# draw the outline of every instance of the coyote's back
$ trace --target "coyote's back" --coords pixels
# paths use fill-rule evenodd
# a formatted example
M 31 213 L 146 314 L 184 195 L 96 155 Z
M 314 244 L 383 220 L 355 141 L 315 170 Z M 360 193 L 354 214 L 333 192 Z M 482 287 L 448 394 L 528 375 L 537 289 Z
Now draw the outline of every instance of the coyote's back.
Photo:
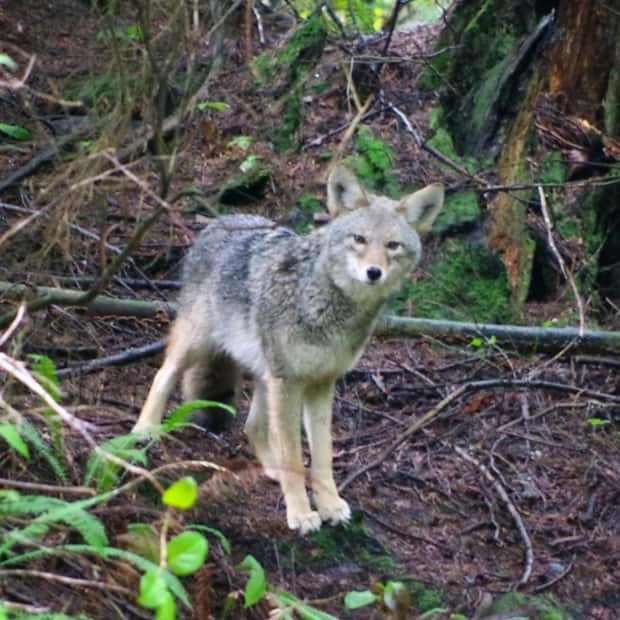
M 185 261 L 178 314 L 172 329 L 165 361 L 158 373 L 136 426 L 137 431 L 159 424 L 167 401 L 178 377 L 182 375 L 184 399 L 206 398 L 231 403 L 237 394 L 241 367 L 250 371 L 255 379 L 255 391 L 245 429 L 267 474 L 280 481 L 285 496 L 289 526 L 303 532 L 319 528 L 321 520 L 342 521 L 350 517 L 349 507 L 336 491 L 331 464 L 331 409 L 335 381 L 358 360 L 382 306 L 389 294 L 402 283 L 418 262 L 422 248 L 417 230 L 428 230 L 443 203 L 443 187 L 434 184 L 397 202 L 367 193 L 347 169 L 339 167 L 332 172 L 328 183 L 328 206 L 334 221 L 307 236 L 300 236 L 264 218 L 253 216 L 226 216 L 203 231 Z M 317 512 L 312 511 L 305 491 L 299 427 L 302 412 L 312 454 L 312 489 Z M 213 425 L 217 418 L 206 419 Z

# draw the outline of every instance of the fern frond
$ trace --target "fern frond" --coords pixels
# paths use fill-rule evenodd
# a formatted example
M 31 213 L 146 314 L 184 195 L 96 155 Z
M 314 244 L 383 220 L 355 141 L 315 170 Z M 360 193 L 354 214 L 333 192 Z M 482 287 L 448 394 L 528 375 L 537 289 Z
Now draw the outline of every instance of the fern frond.
M 91 554 L 106 559 L 120 559 L 135 565 L 141 572 L 158 571 L 162 576 L 170 592 L 184 604 L 187 608 L 191 608 L 189 597 L 187 592 L 178 578 L 167 570 L 162 570 L 159 565 L 144 558 L 130 551 L 113 547 L 96 548 L 88 545 L 71 544 L 37 550 L 18 555 L 0 562 L 0 566 L 20 565 L 42 557 L 51 556 L 67 552 L 81 554 Z
M 20 431 L 22 436 L 27 442 L 31 444 L 44 460 L 49 464 L 57 478 L 67 484 L 68 479 L 63 466 L 51 448 L 39 433 L 35 427 L 24 417 L 21 422 Z
M 0 554 L 7 553 L 14 544 L 40 538 L 46 532 L 49 525 L 55 523 L 63 523 L 79 532 L 86 543 L 94 547 L 105 547 L 109 542 L 102 522 L 96 517 L 85 511 L 81 506 L 81 502 L 70 502 L 46 496 L 19 496 L 18 499 L 0 502 L 0 515 L 33 514 L 39 514 L 26 527 L 13 529 L 7 533 L 0 546 Z
M 87 464 L 84 483 L 87 487 L 92 481 L 96 481 L 98 492 L 106 492 L 112 489 L 116 484 L 120 468 L 118 465 L 107 460 L 98 453 L 92 452 Z M 100 449 L 133 464 L 137 463 L 143 466 L 147 466 L 147 448 L 135 448 L 136 443 L 142 439 L 136 435 L 131 434 L 115 437 L 101 444 Z

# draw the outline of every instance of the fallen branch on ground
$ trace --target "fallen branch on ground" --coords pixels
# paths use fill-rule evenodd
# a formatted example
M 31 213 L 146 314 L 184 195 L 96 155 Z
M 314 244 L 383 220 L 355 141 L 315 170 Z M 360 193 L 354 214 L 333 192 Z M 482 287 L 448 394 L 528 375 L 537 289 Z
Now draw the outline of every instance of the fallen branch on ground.
M 572 351 L 620 351 L 620 332 L 584 330 L 582 338 L 577 328 L 567 327 L 563 328 L 485 324 L 439 320 L 408 318 L 385 315 L 380 318 L 374 334 L 381 337 L 408 338 L 418 338 L 424 336 L 451 339 L 469 339 L 473 337 L 494 338 L 496 343 L 501 343 L 518 349 L 549 350 L 559 350 L 573 342 Z M 161 318 L 167 321 L 175 317 L 176 305 L 172 303 L 115 298 L 101 294 L 84 305 L 79 303 L 84 296 L 83 291 L 35 286 L 0 281 L 0 300 L 42 299 L 36 307 L 63 306 L 82 306 L 89 314 L 102 315 L 125 316 L 137 318 Z M 9 322 L 3 317 L 0 321 L 0 328 Z

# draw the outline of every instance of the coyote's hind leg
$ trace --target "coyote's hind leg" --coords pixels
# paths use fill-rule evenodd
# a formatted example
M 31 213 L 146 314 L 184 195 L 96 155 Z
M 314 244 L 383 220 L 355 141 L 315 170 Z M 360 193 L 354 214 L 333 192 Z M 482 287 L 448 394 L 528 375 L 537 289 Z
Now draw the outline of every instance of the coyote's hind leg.
M 170 334 L 169 343 L 166 350 L 164 362 L 155 377 L 146 400 L 139 417 L 132 432 L 140 432 L 158 426 L 161 422 L 169 398 L 181 374 L 193 362 L 192 358 L 195 354 L 190 332 L 182 319 L 177 319 L 173 325 Z
M 182 392 L 184 400 L 208 400 L 236 407 L 240 389 L 241 372 L 238 366 L 232 358 L 224 353 L 213 353 L 203 350 L 193 366 L 184 371 L 182 382 Z M 197 424 L 212 431 L 218 432 L 224 429 L 232 418 L 231 414 L 218 407 L 211 407 L 194 412 L 191 419 Z

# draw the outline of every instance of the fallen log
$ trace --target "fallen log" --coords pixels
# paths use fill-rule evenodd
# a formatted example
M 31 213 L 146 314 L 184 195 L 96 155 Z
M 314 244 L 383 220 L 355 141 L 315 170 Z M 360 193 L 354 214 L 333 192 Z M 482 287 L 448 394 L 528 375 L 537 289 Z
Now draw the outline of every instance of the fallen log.
M 569 346 L 571 351 L 620 352 L 620 332 L 584 330 L 582 337 L 576 327 L 546 327 L 486 324 L 400 317 L 385 315 L 379 319 L 375 332 L 377 336 L 395 338 L 418 338 L 424 336 L 452 340 L 478 338 L 493 339 L 498 344 L 521 350 L 560 350 Z M 81 307 L 87 314 L 121 316 L 140 318 L 159 318 L 163 321 L 171 321 L 176 313 L 176 304 L 164 302 L 136 300 L 100 295 Z M 75 306 L 84 293 L 80 291 L 0 281 L 0 301 L 32 300 L 27 303 L 39 309 L 52 305 Z M 11 313 L 7 313 L 0 321 L 0 327 L 8 320 Z

